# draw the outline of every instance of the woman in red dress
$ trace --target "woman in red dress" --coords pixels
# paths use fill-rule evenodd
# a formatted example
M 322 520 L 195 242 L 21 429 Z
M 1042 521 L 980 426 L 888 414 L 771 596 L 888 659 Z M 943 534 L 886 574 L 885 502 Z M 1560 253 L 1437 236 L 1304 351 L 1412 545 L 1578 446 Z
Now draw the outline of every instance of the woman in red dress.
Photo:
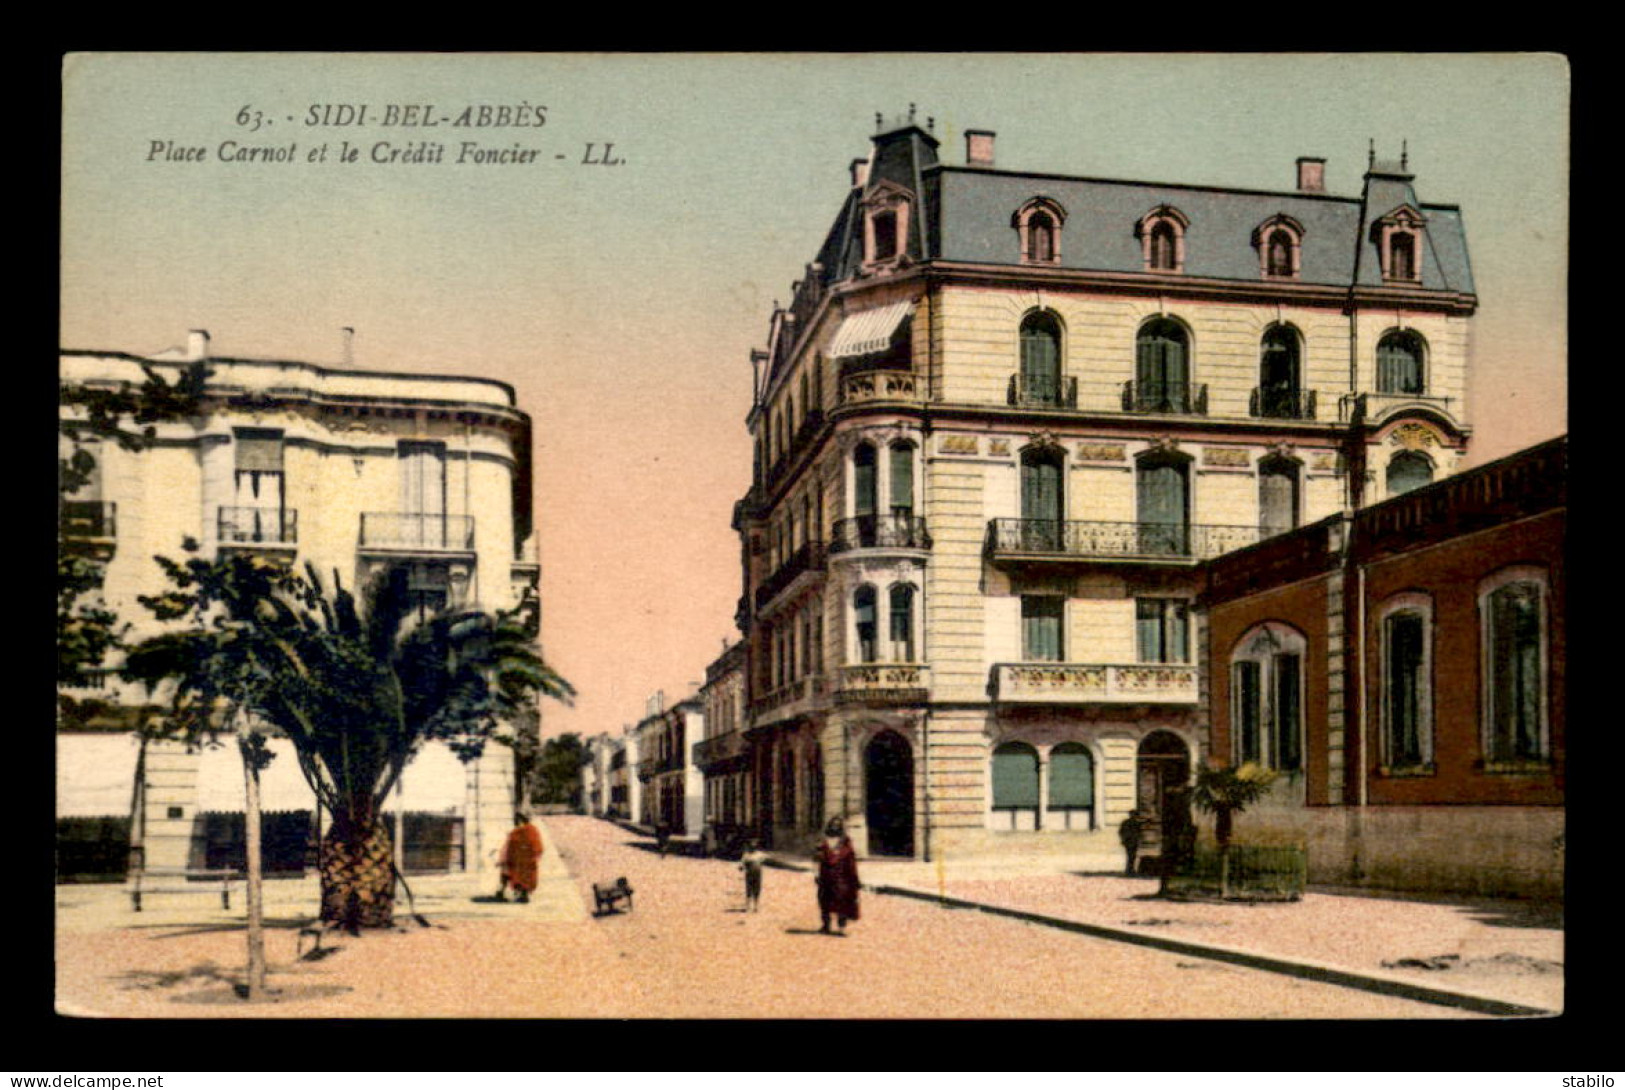
M 516 826 L 510 833 L 503 847 L 500 862 L 502 883 L 496 896 L 498 900 L 505 900 L 505 892 L 510 885 L 516 890 L 518 903 L 528 903 L 530 893 L 537 888 L 539 876 L 539 860 L 543 852 L 543 843 L 539 830 L 531 823 L 527 814 L 518 812 L 515 816 Z
M 838 933 L 844 934 L 845 923 L 859 919 L 858 893 L 859 889 L 855 851 L 850 839 L 846 836 L 842 819 L 834 816 L 827 824 L 824 837 L 813 854 L 818 867 L 817 876 L 818 901 L 822 919 L 821 932 L 830 933 L 830 920 L 832 915 L 836 918 Z

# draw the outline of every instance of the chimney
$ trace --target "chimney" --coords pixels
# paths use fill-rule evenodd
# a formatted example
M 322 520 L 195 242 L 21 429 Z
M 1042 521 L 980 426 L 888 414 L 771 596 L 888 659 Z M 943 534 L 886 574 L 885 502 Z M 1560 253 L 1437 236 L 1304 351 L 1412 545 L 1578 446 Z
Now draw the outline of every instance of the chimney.
M 995 132 L 986 130 L 967 130 L 965 134 L 966 140 L 966 162 L 969 167 L 992 168 L 994 164 L 994 146 Z
M 353 344 L 355 329 L 347 326 L 342 328 L 343 340 L 343 365 L 347 368 L 353 366 L 354 359 L 353 352 Z
M 1324 174 L 1325 158 L 1301 157 L 1296 160 L 1297 168 L 1297 188 L 1300 193 L 1325 193 Z
M 867 158 L 861 158 L 852 160 L 850 165 L 852 188 L 861 188 L 866 185 L 869 168 L 869 162 Z
M 205 360 L 209 358 L 210 335 L 207 330 L 195 329 L 189 331 L 187 347 L 187 360 L 192 361 Z

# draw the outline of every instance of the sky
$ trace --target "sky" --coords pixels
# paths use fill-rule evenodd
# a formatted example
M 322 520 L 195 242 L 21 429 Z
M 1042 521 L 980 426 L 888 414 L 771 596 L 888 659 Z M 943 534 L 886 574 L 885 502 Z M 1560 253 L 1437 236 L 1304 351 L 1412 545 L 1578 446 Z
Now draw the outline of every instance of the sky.
M 544 707 L 544 733 L 616 731 L 642 717 L 649 695 L 687 696 L 736 630 L 731 620 L 741 587 L 731 509 L 750 484 L 750 349 L 765 346 L 770 313 L 815 254 L 847 191 L 849 161 L 867 155 L 875 114 L 931 116 L 945 162 L 963 164 L 965 129 L 995 130 L 999 169 L 1291 191 L 1298 156 L 1325 157 L 1327 192 L 1357 197 L 1371 139 L 1380 158 L 1395 158 L 1404 140 L 1420 200 L 1461 206 L 1479 298 L 1469 405 L 1474 465 L 1566 432 L 1569 74 L 1563 58 L 1537 54 L 928 54 L 412 55 L 408 54 L 72 54 L 63 65 L 61 347 L 153 354 L 207 328 L 215 354 L 342 365 L 344 327 L 353 327 L 356 367 L 487 376 L 510 382 L 534 423 L 535 499 L 546 657 L 580 692 L 574 708 Z

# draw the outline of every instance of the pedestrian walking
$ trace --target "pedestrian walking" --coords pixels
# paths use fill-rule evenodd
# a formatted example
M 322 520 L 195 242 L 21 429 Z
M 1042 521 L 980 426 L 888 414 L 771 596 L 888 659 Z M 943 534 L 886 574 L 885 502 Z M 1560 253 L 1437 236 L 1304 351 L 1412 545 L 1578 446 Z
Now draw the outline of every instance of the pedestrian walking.
M 745 911 L 750 912 L 758 912 L 762 884 L 763 868 L 768 857 L 766 852 L 762 850 L 759 841 L 753 839 L 748 841 L 741 857 L 740 869 L 744 872 L 745 886 Z
M 530 893 L 536 889 L 539 881 L 539 861 L 545 848 L 539 829 L 531 823 L 529 814 L 521 811 L 515 813 L 515 826 L 506 839 L 500 856 L 501 884 L 496 895 L 496 900 L 505 901 L 507 887 L 512 886 L 516 892 L 517 903 L 528 903 Z
M 1130 812 L 1121 825 L 1119 831 L 1120 840 L 1126 854 L 1125 874 L 1131 876 L 1135 874 L 1136 858 L 1142 838 L 1144 821 L 1140 811 L 1136 810 Z
M 824 837 L 815 850 L 814 857 L 818 869 L 816 878 L 819 906 L 822 919 L 821 933 L 830 933 L 830 920 L 833 915 L 837 922 L 837 933 L 844 934 L 845 923 L 859 919 L 859 886 L 855 850 L 844 829 L 844 823 L 840 817 L 833 817 L 827 824 Z

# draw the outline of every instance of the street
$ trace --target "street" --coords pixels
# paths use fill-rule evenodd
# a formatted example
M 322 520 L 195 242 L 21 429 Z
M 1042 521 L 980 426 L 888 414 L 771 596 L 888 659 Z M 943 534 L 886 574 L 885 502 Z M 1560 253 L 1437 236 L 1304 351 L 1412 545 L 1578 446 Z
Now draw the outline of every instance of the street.
M 540 888 L 529 905 L 475 903 L 495 886 L 488 876 L 413 879 L 418 907 L 432 926 L 415 924 L 402 902 L 395 931 L 329 940 L 333 953 L 311 962 L 294 959 L 298 927 L 315 906 L 287 902 L 297 883 L 273 892 L 267 911 L 274 1002 L 251 1007 L 232 998 L 230 983 L 244 959 L 241 917 L 211 916 L 203 898 L 166 911 L 131 915 L 114 899 L 69 888 L 59 895 L 58 1008 L 66 1013 L 147 1017 L 953 1018 L 1461 1018 L 1457 1010 L 1207 961 L 899 897 L 864 892 L 861 917 L 843 937 L 820 934 L 812 874 L 769 867 L 759 914 L 743 912 L 743 877 L 733 862 L 656 854 L 652 841 L 595 818 L 552 815 L 542 824 L 547 845 Z M 592 919 L 590 885 L 623 877 L 636 889 L 634 910 Z

